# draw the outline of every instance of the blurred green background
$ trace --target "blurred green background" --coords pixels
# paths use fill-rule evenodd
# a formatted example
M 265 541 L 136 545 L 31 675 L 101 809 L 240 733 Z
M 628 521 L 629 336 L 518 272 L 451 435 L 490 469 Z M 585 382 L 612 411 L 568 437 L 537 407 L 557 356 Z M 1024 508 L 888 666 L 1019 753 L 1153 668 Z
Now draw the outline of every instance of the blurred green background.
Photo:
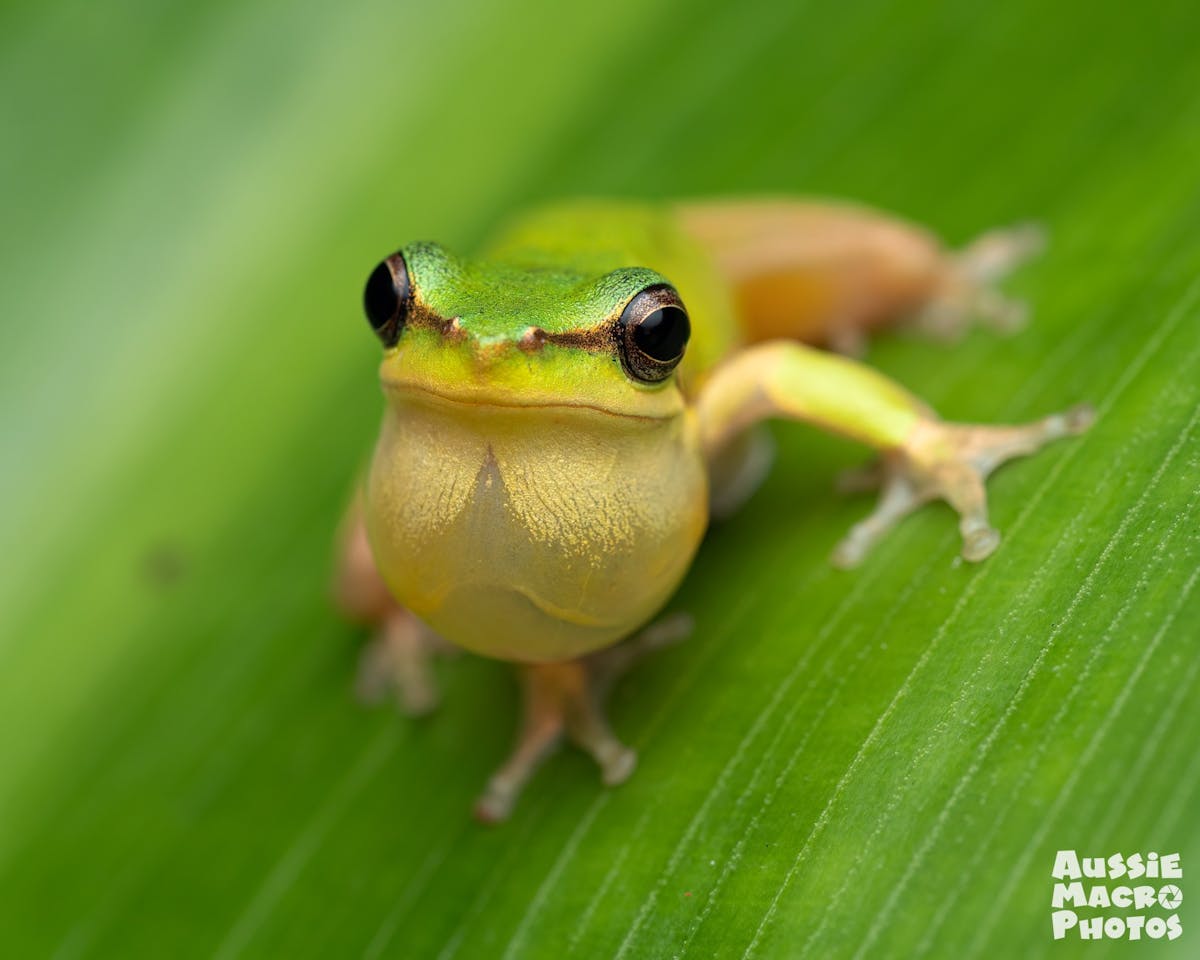
M 1093 2 L 607 3 L 145 2 L 6 4 L 0 11 L 0 295 L 5 333 L 0 372 L 0 949 L 6 957 L 313 956 L 985 956 L 1195 954 L 1200 894 L 1186 879 L 1200 860 L 1200 724 L 1196 410 L 1200 397 L 1200 17 L 1193 2 Z M 907 522 L 859 572 L 832 572 L 827 552 L 867 505 L 832 493 L 832 476 L 862 451 L 797 427 L 779 427 L 780 461 L 767 486 L 735 521 L 715 530 L 675 604 L 698 619 L 693 640 L 652 660 L 617 690 L 612 719 L 643 759 L 631 783 L 606 793 L 583 757 L 565 752 L 538 774 L 510 824 L 490 832 L 469 821 L 470 800 L 509 745 L 517 698 L 503 666 L 465 657 L 439 666 L 445 707 L 419 725 L 356 705 L 350 692 L 360 635 L 338 622 L 324 596 L 333 526 L 377 423 L 376 345 L 359 313 L 361 281 L 382 254 L 415 237 L 469 248 L 503 215 L 535 200 L 578 194 L 648 197 L 765 192 L 848 195 L 927 223 L 955 244 L 994 224 L 1035 218 L 1050 228 L 1051 250 L 1010 285 L 1036 307 L 1031 328 L 1011 340 L 977 332 L 953 349 L 891 333 L 869 357 L 956 419 L 1019 420 L 1089 398 L 1102 414 L 1091 434 L 1003 472 L 991 486 L 1003 548 L 982 567 L 961 566 L 949 511 L 933 508 Z M 1057 849 L 1184 852 L 1184 938 L 1174 944 L 1055 944 L 1050 938 L 1050 868 Z

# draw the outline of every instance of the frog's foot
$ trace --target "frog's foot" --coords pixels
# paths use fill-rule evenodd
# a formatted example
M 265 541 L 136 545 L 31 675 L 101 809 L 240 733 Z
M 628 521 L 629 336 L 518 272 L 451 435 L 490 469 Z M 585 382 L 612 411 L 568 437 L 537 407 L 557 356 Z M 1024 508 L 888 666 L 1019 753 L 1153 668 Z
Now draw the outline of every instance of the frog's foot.
M 981 426 L 944 423 L 930 419 L 920 422 L 905 445 L 884 455 L 878 473 L 882 490 L 875 512 L 854 526 L 834 551 L 833 564 L 845 568 L 857 565 L 875 543 L 903 517 L 925 503 L 939 498 L 948 502 L 960 515 L 959 527 L 963 540 L 962 555 L 967 561 L 978 562 L 994 552 L 1001 536 L 988 522 L 985 478 L 1006 460 L 1030 454 L 1051 441 L 1087 430 L 1095 416 L 1090 406 L 1080 406 L 1022 426 Z
M 475 805 L 475 817 L 485 823 L 496 823 L 508 818 L 521 790 L 543 760 L 561 743 L 564 735 L 594 758 L 600 769 L 602 782 L 607 786 L 619 785 L 630 776 L 636 765 L 636 752 L 618 740 L 606 721 L 602 702 L 615 679 L 646 653 L 682 639 L 691 630 L 691 619 L 677 615 L 655 624 L 615 647 L 569 662 L 520 666 L 524 705 L 524 718 L 519 741 L 508 761 L 490 778 L 484 792 Z
M 450 646 L 410 612 L 400 606 L 393 606 L 382 619 L 373 638 L 364 649 L 360 657 L 356 685 L 358 697 L 366 703 L 380 703 L 393 695 L 401 711 L 410 716 L 426 715 L 438 705 L 439 696 L 432 670 L 432 660 L 435 654 L 450 652 Z
M 1027 306 L 1021 301 L 1010 299 L 998 291 L 995 285 L 1021 263 L 1040 252 L 1045 246 L 1044 232 L 1034 223 L 988 232 L 948 259 L 940 289 L 915 317 L 918 328 L 940 339 L 955 340 L 977 319 L 1000 333 L 1014 332 L 1024 326 L 1028 315 Z

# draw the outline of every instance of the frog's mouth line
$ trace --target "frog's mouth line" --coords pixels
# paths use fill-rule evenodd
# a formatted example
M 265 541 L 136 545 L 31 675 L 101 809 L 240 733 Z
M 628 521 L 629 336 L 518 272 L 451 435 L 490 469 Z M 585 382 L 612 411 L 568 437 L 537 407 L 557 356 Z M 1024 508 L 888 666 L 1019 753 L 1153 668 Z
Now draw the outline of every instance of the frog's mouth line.
M 451 404 L 482 409 L 541 409 L 578 411 L 599 414 L 620 419 L 650 422 L 657 422 L 674 418 L 677 414 L 653 415 L 626 413 L 592 404 L 580 403 L 533 401 L 529 402 L 507 401 L 491 399 L 482 400 L 467 394 L 457 394 L 408 381 L 385 378 L 380 379 L 385 390 L 420 394 Z

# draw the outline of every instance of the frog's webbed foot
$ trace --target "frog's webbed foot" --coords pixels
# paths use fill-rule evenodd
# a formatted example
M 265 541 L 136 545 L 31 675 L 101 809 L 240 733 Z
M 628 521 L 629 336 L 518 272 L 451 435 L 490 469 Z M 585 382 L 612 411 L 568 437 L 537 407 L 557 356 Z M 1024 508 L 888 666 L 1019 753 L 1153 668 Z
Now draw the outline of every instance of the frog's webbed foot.
M 524 717 L 518 742 L 508 761 L 492 776 L 475 806 L 475 816 L 483 822 L 494 823 L 507 819 L 523 787 L 543 760 L 561 743 L 564 735 L 595 759 L 605 786 L 615 786 L 628 778 L 636 766 L 636 751 L 622 743 L 613 733 L 604 714 L 603 702 L 613 682 L 646 653 L 683 639 L 691 629 L 691 619 L 680 614 L 653 624 L 628 640 L 609 649 L 574 660 L 559 663 L 524 665 L 519 668 L 524 704 Z
M 995 285 L 1021 263 L 1040 252 L 1045 246 L 1044 232 L 1035 224 L 1025 224 L 985 233 L 959 252 L 948 256 L 940 289 L 916 315 L 915 326 L 939 339 L 956 340 L 977 319 L 1000 333 L 1014 332 L 1024 326 L 1028 315 L 1027 304 L 1003 295 Z
M 873 472 L 880 482 L 881 494 L 874 512 L 853 527 L 833 553 L 833 564 L 845 568 L 857 565 L 876 542 L 907 514 L 933 499 L 944 499 L 957 511 L 963 543 L 962 556 L 969 561 L 981 561 L 997 548 L 1001 536 L 988 522 L 985 479 L 996 467 L 1010 459 L 1029 454 L 1056 439 L 1083 432 L 1093 422 L 1094 414 L 1089 406 L 1081 406 L 1021 426 L 982 426 L 945 423 L 930 419 L 920 422 L 905 446 L 885 454 Z M 863 481 L 870 476 L 864 471 L 855 480 Z
M 365 647 L 360 657 L 356 683 L 356 692 L 362 701 L 374 704 L 394 696 L 401 711 L 410 716 L 425 715 L 437 707 L 439 696 L 432 669 L 432 660 L 435 655 L 451 652 L 453 648 L 408 610 L 394 605 L 378 624 L 375 635 Z

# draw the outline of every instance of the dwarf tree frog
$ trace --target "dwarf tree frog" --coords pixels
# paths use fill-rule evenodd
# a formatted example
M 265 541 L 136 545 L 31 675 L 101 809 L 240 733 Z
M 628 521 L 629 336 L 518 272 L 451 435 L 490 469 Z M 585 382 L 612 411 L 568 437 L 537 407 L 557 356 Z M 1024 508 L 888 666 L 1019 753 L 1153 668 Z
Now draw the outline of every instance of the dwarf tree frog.
M 945 332 L 977 316 L 1010 326 L 1021 314 L 992 284 L 1037 245 L 1037 233 L 1026 228 L 989 233 L 960 252 L 947 252 L 927 231 L 861 207 L 794 200 L 669 203 L 574 202 L 543 208 L 515 220 L 476 256 L 463 257 L 434 243 L 411 243 L 384 259 L 368 277 L 364 297 L 366 315 L 382 346 L 383 423 L 363 486 L 345 523 L 336 593 L 347 614 L 375 625 L 381 638 L 369 655 L 365 686 L 395 683 L 410 709 L 426 709 L 435 699 L 422 661 L 436 641 L 521 665 L 525 719 L 515 752 L 490 780 L 475 809 L 486 820 L 503 819 L 542 756 L 566 735 L 594 757 L 609 785 L 629 776 L 636 757 L 610 730 L 601 706 L 601 690 L 638 649 L 657 645 L 681 630 L 680 621 L 653 622 L 688 570 L 713 511 L 729 513 L 754 490 L 771 459 L 759 423 L 769 417 L 803 420 L 879 450 L 879 504 L 833 551 L 836 564 L 853 566 L 901 516 L 938 497 L 957 510 L 965 560 L 982 561 L 1000 542 L 987 517 L 984 479 L 998 464 L 1086 427 L 1092 415 L 1082 407 L 1021 426 L 960 425 L 942 420 L 905 388 L 852 358 L 869 329 L 904 317 Z

